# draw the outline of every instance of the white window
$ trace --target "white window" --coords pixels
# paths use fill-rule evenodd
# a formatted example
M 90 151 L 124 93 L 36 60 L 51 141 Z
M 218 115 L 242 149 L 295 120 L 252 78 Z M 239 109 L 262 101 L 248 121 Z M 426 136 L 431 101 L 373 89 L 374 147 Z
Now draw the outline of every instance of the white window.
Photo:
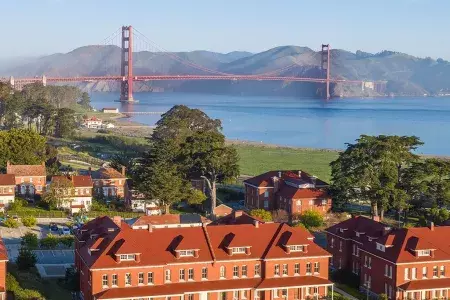
M 445 277 L 445 266 L 440 266 L 440 275 L 441 277 Z
M 333 248 L 334 248 L 334 240 L 335 242 L 334 237 L 331 238 L 331 242 L 330 245 L 331 243 L 330 247 Z
M 108 274 L 107 276 L 106 274 L 102 276 L 102 286 L 105 287 L 103 288 L 108 287 Z
M 311 263 L 309 261 L 306 265 L 306 274 L 309 275 L 312 273 Z
M 312 206 L 314 205 L 314 200 L 309 200 L 309 205 Z
M 31 184 L 33 182 L 33 178 L 31 176 L 29 181 L 30 181 Z
M 185 281 L 185 271 L 184 269 L 180 269 L 179 272 L 179 280 L 181 281 Z
M 130 273 L 126 273 L 125 276 L 125 285 L 131 285 L 131 275 Z
M 167 282 L 171 281 L 171 272 L 168 268 L 166 271 L 165 269 L 165 281 Z
M 190 268 L 188 271 L 188 280 L 194 280 L 194 269 Z
M 290 253 L 291 252 L 304 252 L 304 246 L 302 245 L 291 245 L 293 246 L 289 246 Z
M 405 268 L 404 273 L 404 278 L 405 280 L 409 280 L 409 268 Z
M 239 291 L 233 291 L 233 300 L 239 300 Z
M 431 250 L 420 250 L 417 252 L 418 256 L 430 256 L 431 254 Z
M 314 273 L 319 273 L 320 271 L 320 264 L 319 262 L 315 262 L 314 265 Z
M 302 204 L 301 200 L 296 200 L 296 204 L 297 206 L 301 206 Z
M 144 284 L 144 273 L 140 272 L 139 274 L 138 272 L 138 284 Z
M 261 293 L 261 291 L 257 290 L 259 291 L 255 291 L 255 299 L 260 299 Z
M 239 278 L 239 266 L 234 266 L 233 269 L 233 277 L 237 278 L 238 276 Z
M 248 273 L 247 269 L 248 271 L 248 269 L 246 265 L 243 265 L 242 267 L 241 274 L 242 272 L 242 277 L 247 277 Z
M 416 268 L 412 268 L 411 271 L 411 276 L 413 280 L 417 279 L 417 270 Z
M 243 299 L 247 299 L 247 290 L 243 290 L 241 293 L 241 298 Z
M 254 267 L 254 276 L 256 277 L 260 277 L 261 273 L 261 269 L 260 264 L 256 264 Z
M 267 209 L 269 208 L 269 201 L 268 200 L 264 200 L 264 208 Z
M 120 256 L 120 260 L 122 261 L 126 261 L 135 260 L 135 254 L 121 254 Z
M 294 273 L 295 275 L 299 275 L 300 273 L 300 265 L 299 263 L 295 263 L 294 268 Z
M 265 199 L 266 198 L 269 197 L 269 191 L 265 191 L 264 194 Z
M 203 267 L 202 270 L 202 279 L 205 280 L 207 279 L 208 275 L 208 271 L 207 267 Z
M 288 274 L 288 266 L 287 264 L 283 264 L 283 268 L 282 273 L 283 276 L 287 276 Z
M 427 277 L 427 267 L 423 267 L 422 270 L 422 277 L 426 279 Z
M 438 268 L 439 267 L 435 266 L 433 268 L 433 277 L 438 277 Z
M 280 274 L 280 266 L 281 265 L 278 264 L 274 265 L 274 274 L 275 276 L 279 276 Z
M 339 251 L 342 252 L 342 245 L 343 245 L 342 241 L 339 241 Z
M 225 278 L 226 276 L 226 271 L 225 266 L 221 266 L 220 269 L 220 278 Z
M 193 250 L 182 250 L 178 251 L 178 252 L 181 258 L 182 257 L 190 257 L 194 256 L 194 252 L 196 251 Z
M 117 274 L 113 274 L 112 277 L 112 286 L 117 286 L 118 284 L 118 276 Z
M 354 243 L 352 246 L 352 254 L 355 255 L 356 255 L 356 246 Z
M 246 247 L 233 247 L 232 249 L 232 253 L 235 254 L 245 253 L 246 251 Z
M 152 284 L 154 283 L 153 272 L 148 272 L 147 277 L 147 284 Z

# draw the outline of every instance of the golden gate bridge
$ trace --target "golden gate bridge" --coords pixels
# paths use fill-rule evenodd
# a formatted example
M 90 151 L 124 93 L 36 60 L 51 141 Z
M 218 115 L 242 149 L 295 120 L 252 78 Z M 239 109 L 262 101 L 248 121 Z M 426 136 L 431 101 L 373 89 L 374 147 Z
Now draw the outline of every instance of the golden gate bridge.
M 364 86 L 365 81 L 361 80 L 350 80 L 330 77 L 331 51 L 329 44 L 322 44 L 320 54 L 321 59 L 320 63 L 321 77 L 317 78 L 292 76 L 281 76 L 276 74 L 285 71 L 299 65 L 296 63 L 286 66 L 277 70 L 260 74 L 232 74 L 210 69 L 192 62 L 173 53 L 163 50 L 162 54 L 184 65 L 203 72 L 207 74 L 201 75 L 184 74 L 176 75 L 133 75 L 133 45 L 134 31 L 138 32 L 139 37 L 149 40 L 147 37 L 135 29 L 131 26 L 122 26 L 119 30 L 121 33 L 121 54 L 120 75 L 89 76 L 59 77 L 46 76 L 23 78 L 0 78 L 0 81 L 9 82 L 11 86 L 15 88 L 38 82 L 44 85 L 52 83 L 86 82 L 109 81 L 120 82 L 120 101 L 130 103 L 135 102 L 133 95 L 133 82 L 148 81 L 161 81 L 180 80 L 184 81 L 205 80 L 257 81 L 307 82 L 324 84 L 324 98 L 330 99 L 330 83 L 353 84 Z M 384 86 L 386 81 L 373 81 L 375 86 Z

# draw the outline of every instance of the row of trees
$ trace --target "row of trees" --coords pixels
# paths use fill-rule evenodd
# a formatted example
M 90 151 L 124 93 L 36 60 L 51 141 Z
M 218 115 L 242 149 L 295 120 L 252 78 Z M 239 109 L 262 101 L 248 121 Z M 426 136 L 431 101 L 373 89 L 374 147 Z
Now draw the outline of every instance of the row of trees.
M 386 211 L 391 209 L 398 212 L 411 210 L 416 211 L 427 208 L 442 208 L 450 205 L 450 161 L 436 158 L 424 159 L 413 153 L 422 143 L 418 137 L 412 136 L 369 136 L 363 135 L 353 144 L 348 144 L 346 150 L 340 154 L 337 160 L 331 163 L 332 171 L 332 183 L 331 190 L 335 207 L 341 207 L 345 204 L 355 200 L 363 201 L 370 203 L 373 215 L 383 218 Z
M 43 86 L 37 83 L 26 85 L 21 92 L 12 90 L 8 85 L 0 82 L 0 121 L 5 129 L 20 128 L 26 127 L 37 131 L 40 135 L 59 137 L 66 137 L 72 135 L 76 126 L 77 120 L 74 109 L 78 107 L 86 109 L 90 109 L 90 99 L 88 93 L 82 93 L 77 87 L 63 86 Z
M 182 105 L 176 105 L 161 117 L 150 139 L 150 147 L 141 158 L 137 160 L 133 173 L 136 182 L 140 191 L 144 193 L 149 199 L 158 199 L 166 208 L 166 213 L 169 212 L 169 207 L 173 204 L 186 199 L 191 203 L 202 203 L 206 196 L 191 187 L 190 180 L 196 178 L 202 178 L 206 181 L 211 202 L 210 209 L 212 213 L 216 205 L 216 184 L 236 177 L 239 173 L 237 152 L 233 147 L 225 145 L 225 138 L 221 131 L 222 129 L 220 120 L 214 120 L 198 109 L 191 109 Z

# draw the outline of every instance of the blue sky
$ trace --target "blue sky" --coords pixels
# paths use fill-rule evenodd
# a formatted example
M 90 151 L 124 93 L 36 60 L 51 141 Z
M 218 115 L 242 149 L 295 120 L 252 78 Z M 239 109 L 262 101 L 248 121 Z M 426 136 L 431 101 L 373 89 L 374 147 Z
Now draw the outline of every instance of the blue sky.
M 0 57 L 29 56 L 66 52 L 83 45 L 98 44 L 122 25 L 131 24 L 159 45 L 171 51 L 206 50 L 225 52 L 240 50 L 256 52 L 282 45 L 292 45 L 307 46 L 317 50 L 322 43 L 330 43 L 332 47 L 353 51 L 360 50 L 375 52 L 386 49 L 404 52 L 417 56 L 450 59 L 450 19 L 448 15 L 450 8 L 450 0 L 241 0 L 35 0 L 0 0 L 2 11 L 0 22 L 3 38 L 0 49 Z

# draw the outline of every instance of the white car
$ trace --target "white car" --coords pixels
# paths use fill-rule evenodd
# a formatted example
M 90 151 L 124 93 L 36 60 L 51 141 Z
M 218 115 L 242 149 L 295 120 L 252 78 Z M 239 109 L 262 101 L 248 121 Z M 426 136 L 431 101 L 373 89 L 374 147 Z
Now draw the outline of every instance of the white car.
M 61 234 L 64 235 L 70 235 L 71 233 L 70 228 L 65 226 L 61 229 Z

